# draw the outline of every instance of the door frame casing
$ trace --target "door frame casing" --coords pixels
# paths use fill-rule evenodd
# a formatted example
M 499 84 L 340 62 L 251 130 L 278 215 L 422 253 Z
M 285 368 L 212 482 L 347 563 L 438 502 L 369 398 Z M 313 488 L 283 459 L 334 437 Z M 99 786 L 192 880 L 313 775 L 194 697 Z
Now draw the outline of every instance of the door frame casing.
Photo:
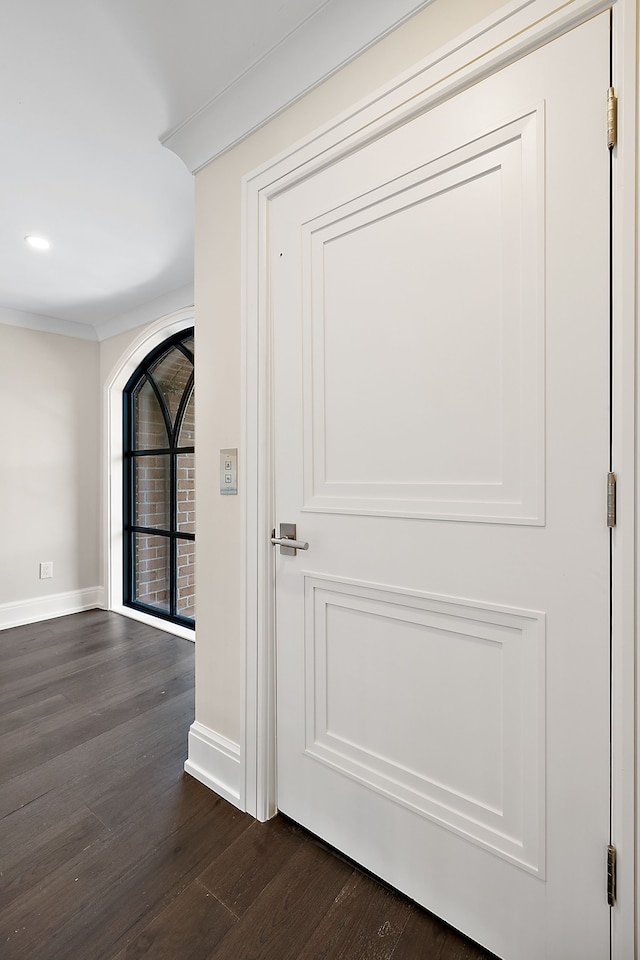
M 637 0 L 614 0 L 613 4 L 596 0 L 514 0 L 486 20 L 296 146 L 243 178 L 242 191 L 243 270 L 242 277 L 242 450 L 242 639 L 241 773 L 240 806 L 262 821 L 276 814 L 276 779 L 274 553 L 269 539 L 275 523 L 274 502 L 271 343 L 268 278 L 269 247 L 268 207 L 277 194 L 396 126 L 613 6 L 613 84 L 619 96 L 619 142 L 614 154 L 612 303 L 614 339 L 613 357 L 612 466 L 618 476 L 618 522 L 612 536 L 612 842 L 618 850 L 618 902 L 612 913 L 612 958 L 623 960 L 636 955 L 635 937 L 638 913 L 635 891 L 640 888 L 636 874 L 636 760 L 636 702 L 637 550 L 635 511 L 637 430 L 636 351 L 636 255 L 637 123 L 636 62 Z M 607 464 L 603 462 L 603 524 L 605 520 L 605 483 Z M 606 91 L 603 91 L 603 150 L 605 143 Z M 605 856 L 603 849 L 603 897 Z

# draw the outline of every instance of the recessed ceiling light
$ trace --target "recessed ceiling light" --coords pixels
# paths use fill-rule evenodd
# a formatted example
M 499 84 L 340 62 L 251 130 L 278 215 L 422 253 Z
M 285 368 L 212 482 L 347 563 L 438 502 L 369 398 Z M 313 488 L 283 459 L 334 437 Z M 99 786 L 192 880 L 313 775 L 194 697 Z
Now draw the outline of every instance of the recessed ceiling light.
M 24 239 L 27 244 L 32 248 L 38 250 L 46 250 L 50 248 L 51 244 L 47 239 L 38 236 L 28 235 Z

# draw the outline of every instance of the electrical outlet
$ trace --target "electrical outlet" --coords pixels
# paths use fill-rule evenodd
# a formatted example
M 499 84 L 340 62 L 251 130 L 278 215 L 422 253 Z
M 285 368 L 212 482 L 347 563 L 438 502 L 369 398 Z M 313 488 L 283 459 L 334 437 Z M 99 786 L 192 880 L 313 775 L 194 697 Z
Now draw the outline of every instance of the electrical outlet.
M 40 579 L 48 579 L 53 578 L 53 561 L 49 561 L 45 562 L 40 562 Z

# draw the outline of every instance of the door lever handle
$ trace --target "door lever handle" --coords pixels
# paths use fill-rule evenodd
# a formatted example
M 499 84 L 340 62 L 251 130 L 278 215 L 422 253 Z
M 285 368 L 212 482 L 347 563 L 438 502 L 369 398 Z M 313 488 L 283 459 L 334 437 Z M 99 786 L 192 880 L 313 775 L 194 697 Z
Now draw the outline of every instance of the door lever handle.
M 308 550 L 309 546 L 309 542 L 302 541 L 288 537 L 276 538 L 275 536 L 271 538 L 271 544 L 278 545 L 301 550 Z
M 308 542 L 296 539 L 296 524 L 280 523 L 280 537 L 275 537 L 275 530 L 272 531 L 271 543 L 280 546 L 282 554 L 295 556 L 297 550 L 308 550 L 309 546 Z

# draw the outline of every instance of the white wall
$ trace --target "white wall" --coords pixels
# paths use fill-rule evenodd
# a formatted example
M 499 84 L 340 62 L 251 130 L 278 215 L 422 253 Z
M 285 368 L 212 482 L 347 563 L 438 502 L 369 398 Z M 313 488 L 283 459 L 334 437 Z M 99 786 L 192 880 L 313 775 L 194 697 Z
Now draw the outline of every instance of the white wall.
M 196 722 L 235 743 L 240 740 L 241 601 L 242 576 L 240 552 L 240 497 L 221 497 L 217 492 L 219 448 L 240 446 L 241 368 L 241 178 L 416 63 L 503 5 L 504 0 L 435 0 L 429 7 L 228 153 L 204 168 L 196 177 L 196 273 L 195 286 L 197 341 L 196 376 L 198 385 L 197 404 L 198 455 L 197 460 L 198 530 L 198 642 L 196 650 Z
M 139 327 L 109 338 L 101 342 L 99 346 L 99 357 L 100 389 L 104 387 L 111 375 L 115 366 L 130 349 L 140 335 L 141 328 Z
M 96 342 L 0 324 L 0 397 L 3 414 L 3 449 L 0 476 L 0 501 L 2 512 L 2 535 L 0 539 L 0 628 L 95 604 L 99 596 L 98 546 L 99 528 L 99 405 L 98 372 L 99 348 Z M 54 577 L 50 580 L 39 580 L 39 561 L 54 561 Z

